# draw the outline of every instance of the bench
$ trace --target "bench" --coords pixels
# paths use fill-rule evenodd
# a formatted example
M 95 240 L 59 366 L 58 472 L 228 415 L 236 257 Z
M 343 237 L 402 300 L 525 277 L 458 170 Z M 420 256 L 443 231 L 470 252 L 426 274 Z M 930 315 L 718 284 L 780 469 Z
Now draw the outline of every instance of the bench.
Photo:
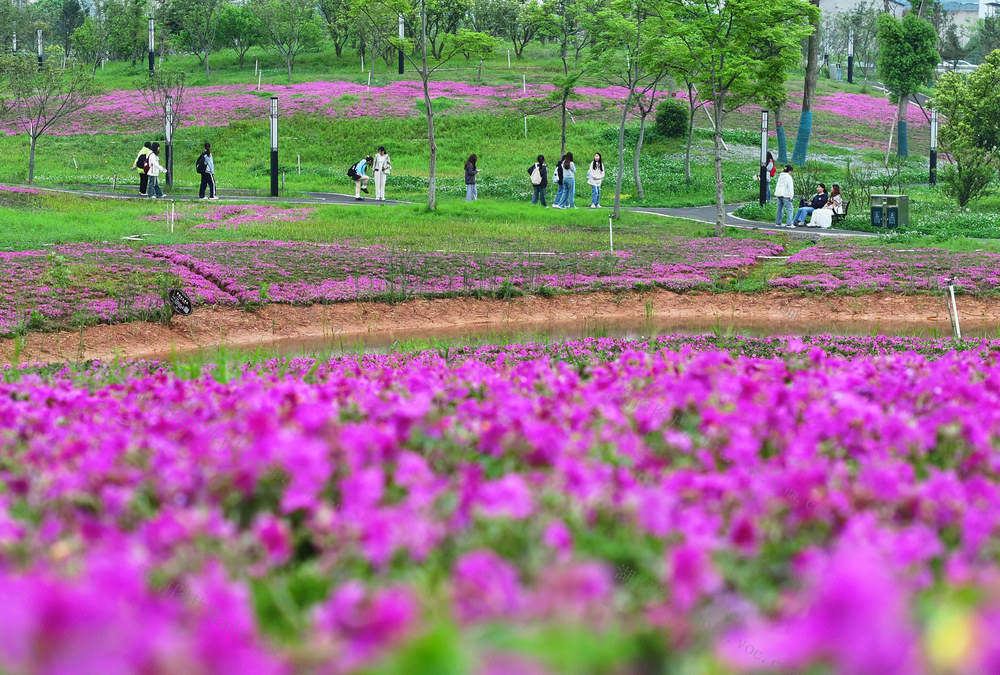
M 844 200 L 842 206 L 842 212 L 840 213 L 834 212 L 832 216 L 832 222 L 837 223 L 843 221 L 847 216 L 850 203 L 850 200 Z

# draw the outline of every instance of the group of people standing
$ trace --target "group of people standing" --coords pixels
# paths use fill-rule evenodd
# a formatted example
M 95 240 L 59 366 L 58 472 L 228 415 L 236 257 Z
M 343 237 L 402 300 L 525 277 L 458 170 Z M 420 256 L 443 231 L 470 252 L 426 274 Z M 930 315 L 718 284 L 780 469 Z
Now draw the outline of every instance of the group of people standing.
M 137 157 L 132 169 L 138 170 L 140 179 L 139 192 L 140 196 L 156 199 L 163 198 L 164 194 L 159 182 L 160 174 L 165 176 L 169 173 L 160 160 L 160 142 L 145 142 Z M 195 164 L 196 171 L 201 177 L 201 182 L 199 190 L 199 199 L 206 199 L 206 190 L 209 194 L 208 199 L 217 200 L 216 191 L 214 157 L 211 150 L 211 143 L 205 142 L 204 150 L 199 156 Z
M 564 154 L 556 166 L 555 177 L 558 188 L 552 207 L 558 209 L 575 208 L 576 184 L 576 167 L 572 152 Z M 542 207 L 546 207 L 546 192 L 548 185 L 549 171 L 543 155 L 539 155 L 536 160 L 528 169 L 533 189 L 532 200 L 533 205 L 541 203 Z M 601 208 L 600 202 L 601 188 L 605 173 L 601 153 L 596 153 L 587 171 L 587 179 L 591 189 L 591 200 L 590 209 Z
M 827 194 L 825 183 L 817 184 L 816 193 L 809 199 L 801 199 L 793 216 L 794 182 L 792 177 L 793 167 L 787 164 L 778 178 L 774 194 L 778 201 L 775 226 L 780 227 L 790 227 L 805 226 L 826 229 L 832 227 L 833 215 L 843 213 L 843 199 L 839 184 L 833 184 L 831 192 Z M 785 213 L 787 213 L 787 225 L 783 223 Z M 770 191 L 768 186 L 768 197 L 770 200 Z M 806 222 L 811 215 L 811 222 Z M 769 153 L 768 158 L 772 161 Z

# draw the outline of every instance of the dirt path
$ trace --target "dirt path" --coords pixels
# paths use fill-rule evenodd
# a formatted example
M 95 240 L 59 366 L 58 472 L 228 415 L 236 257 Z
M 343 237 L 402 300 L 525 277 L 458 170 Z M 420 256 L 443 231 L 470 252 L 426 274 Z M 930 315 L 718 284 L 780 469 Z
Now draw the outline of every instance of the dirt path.
M 181 352 L 219 345 L 252 346 L 299 339 L 371 337 L 392 333 L 397 338 L 408 334 L 454 336 L 456 331 L 491 328 L 497 331 L 541 330 L 567 322 L 647 321 L 647 303 L 658 331 L 683 328 L 737 327 L 782 333 L 864 330 L 900 331 L 935 330 L 946 336 L 952 333 L 942 297 L 890 295 L 808 297 L 788 294 L 750 295 L 657 291 L 641 293 L 596 293 L 567 295 L 546 299 L 534 296 L 505 300 L 478 300 L 470 298 L 416 299 L 399 304 L 357 302 L 303 307 L 273 304 L 252 313 L 233 308 L 201 307 L 190 317 L 175 317 L 170 325 L 137 323 L 91 326 L 81 332 L 29 333 L 20 355 L 20 362 L 162 357 L 174 350 Z M 959 310 L 964 331 L 991 330 L 1000 325 L 1000 300 L 959 296 Z M 10 363 L 15 353 L 14 339 L 0 340 L 0 363 Z

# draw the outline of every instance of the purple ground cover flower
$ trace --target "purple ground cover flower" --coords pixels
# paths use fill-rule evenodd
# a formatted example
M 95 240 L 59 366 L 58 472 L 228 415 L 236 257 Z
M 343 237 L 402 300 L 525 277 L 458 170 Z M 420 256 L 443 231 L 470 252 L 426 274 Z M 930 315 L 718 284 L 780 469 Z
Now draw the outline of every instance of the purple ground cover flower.
M 904 251 L 844 244 L 824 244 L 803 249 L 788 260 L 789 269 L 769 282 L 773 288 L 806 289 L 827 292 L 844 290 L 853 291 L 867 291 L 871 290 L 903 292 L 938 290 L 946 286 L 946 280 L 954 274 L 957 289 L 969 292 L 1000 290 L 1000 255 L 991 253 L 955 253 L 943 249 L 923 248 L 918 250 Z
M 194 672 L 287 673 L 297 666 L 338 674 L 372 668 L 442 622 L 453 627 L 437 636 L 489 663 L 518 662 L 486 637 L 495 623 L 508 635 L 571 628 L 595 643 L 623 639 L 621 650 L 600 656 L 626 672 L 651 630 L 669 644 L 671 659 L 713 660 L 742 673 L 776 667 L 858 673 L 992 672 L 1000 653 L 991 632 L 1000 622 L 996 538 L 1000 531 L 1000 341 L 826 336 L 757 339 L 668 336 L 642 341 L 602 339 L 337 358 L 329 361 L 297 358 L 187 376 L 157 364 L 4 371 L 0 399 L 0 667 L 13 672 Z M 628 404 L 637 394 L 670 411 L 656 427 L 642 426 Z M 283 496 L 302 485 L 309 496 L 289 510 Z M 614 570 L 631 569 L 650 583 L 628 584 Z M 220 428 L 231 444 L 204 437 L 205 428 Z M 699 617 L 714 611 L 724 620 L 709 630 Z M 287 625 L 281 640 L 263 626 Z

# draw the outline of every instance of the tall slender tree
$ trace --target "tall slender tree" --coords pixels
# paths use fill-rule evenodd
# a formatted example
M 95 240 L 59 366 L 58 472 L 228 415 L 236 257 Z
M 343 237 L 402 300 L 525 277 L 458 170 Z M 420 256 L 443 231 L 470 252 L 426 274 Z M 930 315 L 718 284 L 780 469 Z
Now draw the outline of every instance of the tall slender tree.
M 806 163 L 809 141 L 811 133 L 813 113 L 812 109 L 815 103 L 819 66 L 819 0 L 810 0 L 811 4 L 818 9 L 811 26 L 812 31 L 809 35 L 807 43 L 807 63 L 801 112 L 792 159 L 794 163 L 801 166 Z
M 906 117 L 910 97 L 931 80 L 940 58 L 937 48 L 937 35 L 931 24 L 911 12 L 900 20 L 888 14 L 881 15 L 878 20 L 879 57 L 878 68 L 884 83 L 891 94 L 891 99 L 897 103 L 897 156 L 908 157 L 908 145 Z

